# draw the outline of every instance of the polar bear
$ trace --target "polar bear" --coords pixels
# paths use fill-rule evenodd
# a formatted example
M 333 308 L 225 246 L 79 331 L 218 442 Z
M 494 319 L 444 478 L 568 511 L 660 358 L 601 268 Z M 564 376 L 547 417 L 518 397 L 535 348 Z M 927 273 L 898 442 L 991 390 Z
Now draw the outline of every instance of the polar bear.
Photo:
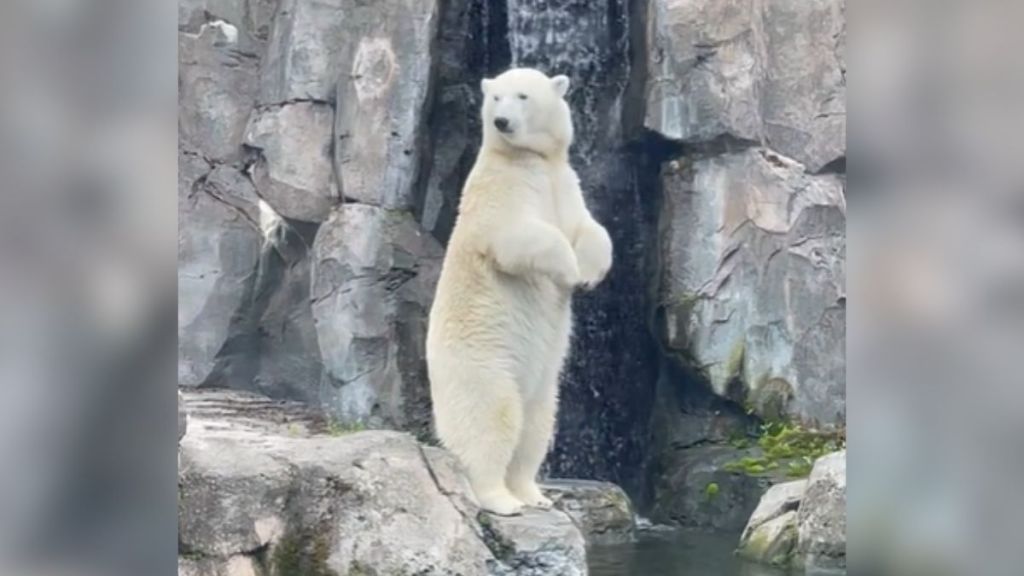
M 535 480 L 553 438 L 557 407 L 559 375 L 568 352 L 572 325 L 571 300 L 575 288 L 591 288 L 603 280 L 612 264 L 612 244 L 608 234 L 587 209 L 577 176 L 567 160 L 573 132 L 569 107 L 564 98 L 570 84 L 566 76 L 549 77 L 537 70 L 518 68 L 482 82 L 483 145 L 463 189 L 456 222 L 448 246 L 429 320 L 426 354 L 437 437 L 462 463 L 481 508 L 503 515 L 517 514 L 523 506 L 550 507 Z

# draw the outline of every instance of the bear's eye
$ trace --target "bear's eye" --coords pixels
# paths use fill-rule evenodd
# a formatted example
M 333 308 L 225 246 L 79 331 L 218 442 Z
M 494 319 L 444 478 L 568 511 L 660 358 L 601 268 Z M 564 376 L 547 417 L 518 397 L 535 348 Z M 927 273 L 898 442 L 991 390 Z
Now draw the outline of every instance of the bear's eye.
M 525 100 L 528 98 L 526 94 L 520 93 L 519 92 L 518 97 L 521 100 Z
M 494 101 L 499 101 L 500 99 L 501 98 L 497 95 L 494 95 L 493 98 Z

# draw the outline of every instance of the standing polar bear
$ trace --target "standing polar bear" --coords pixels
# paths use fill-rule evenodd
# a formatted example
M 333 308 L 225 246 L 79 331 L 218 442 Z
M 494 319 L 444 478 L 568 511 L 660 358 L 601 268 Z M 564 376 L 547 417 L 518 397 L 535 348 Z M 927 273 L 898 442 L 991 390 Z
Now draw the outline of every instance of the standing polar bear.
M 587 210 L 576 173 L 567 162 L 574 131 L 565 97 L 570 82 L 564 75 L 550 78 L 537 70 L 520 68 L 483 81 L 483 143 L 463 190 L 457 220 L 449 243 L 429 321 L 426 352 L 437 436 L 465 465 L 473 491 L 483 508 L 504 516 L 517 513 L 524 505 L 546 507 L 552 503 L 539 490 L 535 480 L 552 440 L 557 410 L 559 375 L 569 349 L 572 324 L 571 299 L 575 287 L 592 288 L 604 278 L 612 263 L 612 245 L 608 233 Z

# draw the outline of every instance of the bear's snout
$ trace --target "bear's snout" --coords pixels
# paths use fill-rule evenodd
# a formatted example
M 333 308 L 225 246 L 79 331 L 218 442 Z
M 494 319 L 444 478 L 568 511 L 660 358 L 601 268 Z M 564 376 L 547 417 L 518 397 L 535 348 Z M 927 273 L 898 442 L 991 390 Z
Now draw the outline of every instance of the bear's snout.
M 495 126 L 500 132 L 505 133 L 511 132 L 509 119 L 503 117 L 495 118 L 494 123 Z

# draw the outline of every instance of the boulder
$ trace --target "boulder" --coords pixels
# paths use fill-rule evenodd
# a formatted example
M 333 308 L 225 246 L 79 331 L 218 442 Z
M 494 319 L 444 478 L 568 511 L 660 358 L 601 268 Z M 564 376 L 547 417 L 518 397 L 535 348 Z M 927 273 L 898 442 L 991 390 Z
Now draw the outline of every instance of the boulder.
M 546 496 L 553 501 L 555 508 L 567 513 L 581 530 L 589 546 L 619 544 L 633 541 L 635 529 L 635 513 L 630 499 L 620 487 L 609 482 L 586 480 L 547 480 L 541 487 Z
M 797 540 L 797 509 L 808 485 L 806 479 L 773 485 L 762 497 L 741 535 L 737 553 L 744 558 L 763 563 L 787 567 L 793 563 Z
M 321 404 L 336 417 L 347 422 L 355 421 L 412 431 L 424 437 L 429 435 L 431 412 L 424 354 L 427 317 L 439 274 L 443 251 L 439 244 L 421 230 L 409 214 L 360 204 L 344 204 L 319 229 L 313 246 L 312 291 L 312 310 L 326 377 L 321 393 Z
M 796 524 L 798 533 L 797 560 L 809 570 L 846 569 L 846 450 L 820 457 L 815 463 L 807 482 L 807 488 L 797 512 Z
M 645 86 L 645 127 L 669 139 L 689 143 L 710 141 L 724 136 L 759 142 L 763 136 L 760 96 L 764 65 L 760 15 L 753 9 L 756 4 L 745 0 L 701 0 L 682 2 L 655 0 L 649 5 L 646 25 L 647 45 L 647 74 Z
M 846 566 L 846 487 L 845 450 L 820 457 L 815 463 L 808 479 L 776 484 L 765 492 L 743 531 L 737 553 L 746 559 L 783 568 L 801 567 L 811 574 L 845 572 Z
M 671 140 L 689 144 L 701 144 L 721 139 L 764 144 L 802 163 L 809 172 L 819 172 L 845 156 L 845 13 L 843 0 L 767 0 L 758 3 L 741 0 L 701 0 L 686 2 L 655 0 L 648 9 L 646 25 L 648 74 L 645 83 L 645 127 Z
M 727 470 L 727 465 L 752 454 L 751 450 L 743 450 L 721 445 L 703 445 L 662 454 L 661 471 L 655 482 L 655 504 L 650 517 L 654 522 L 694 528 L 701 528 L 739 532 L 747 522 L 764 492 L 778 477 L 772 474 L 752 475 Z
M 359 202 L 390 208 L 410 209 L 414 206 L 413 187 L 418 175 L 427 110 L 433 54 L 437 34 L 438 6 L 436 1 L 407 0 L 368 2 L 353 0 L 282 0 L 280 12 L 289 17 L 276 19 L 261 77 L 259 102 L 263 105 L 278 105 L 303 101 L 336 106 L 333 128 L 334 169 L 342 195 Z
M 181 386 L 196 386 L 207 381 L 213 373 L 221 352 L 232 333 L 233 321 L 238 311 L 246 302 L 254 278 L 262 240 L 259 227 L 238 204 L 244 204 L 243 194 L 221 196 L 206 186 L 212 167 L 196 153 L 179 150 L 178 241 L 178 381 Z
M 334 111 L 329 104 L 310 102 L 297 102 L 263 107 L 253 113 L 245 133 L 245 144 L 258 152 L 258 158 L 251 168 L 252 178 L 260 195 L 276 212 L 285 217 L 304 221 L 317 222 L 324 221 L 339 198 L 331 157 Z
M 178 33 L 179 89 L 179 127 L 181 140 L 202 153 L 206 158 L 216 161 L 235 161 L 241 158 L 243 137 L 250 113 L 255 103 L 258 86 L 259 60 L 252 46 L 240 43 L 237 26 L 218 20 L 216 24 L 204 23 L 195 33 L 184 31 Z
M 667 162 L 662 174 L 663 204 L 661 215 L 661 276 L 662 336 L 668 348 L 680 354 L 706 378 L 714 392 L 769 419 L 792 418 L 825 428 L 845 423 L 845 195 L 842 181 L 834 175 L 808 176 L 798 163 L 760 147 L 716 156 Z
M 385 574 L 401 576 L 585 574 L 583 537 L 568 516 L 558 511 L 529 510 L 520 517 L 500 518 L 479 511 L 453 457 L 443 450 L 420 445 L 408 434 L 388 431 L 338 432 L 319 414 L 301 405 L 238 392 L 191 391 L 183 393 L 192 419 L 189 434 L 182 440 L 179 473 L 179 573 L 206 576 L 226 574 Z
M 351 43 L 342 62 L 337 89 L 334 157 L 335 167 L 343 196 L 358 202 L 387 208 L 411 210 L 415 205 L 414 186 L 417 181 L 426 135 L 426 116 L 438 21 L 438 2 L 434 0 L 393 0 L 387 2 L 355 3 L 346 16 L 351 24 L 347 28 L 347 40 Z

